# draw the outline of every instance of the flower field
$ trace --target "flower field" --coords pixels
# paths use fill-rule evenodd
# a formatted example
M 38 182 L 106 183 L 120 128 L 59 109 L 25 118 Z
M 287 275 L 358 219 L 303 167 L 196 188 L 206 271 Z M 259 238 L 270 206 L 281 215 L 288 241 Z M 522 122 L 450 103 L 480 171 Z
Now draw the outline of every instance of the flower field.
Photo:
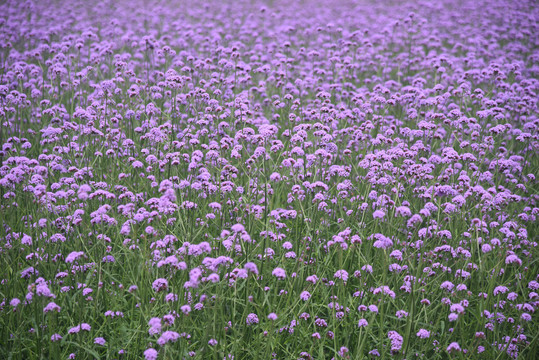
M 305 0 L 301 1 L 43 1 L 5 0 L 0 9 L 0 359 L 535 359 L 539 350 L 539 249 L 539 158 L 539 7 L 535 1 L 488 0 L 426 1 Z

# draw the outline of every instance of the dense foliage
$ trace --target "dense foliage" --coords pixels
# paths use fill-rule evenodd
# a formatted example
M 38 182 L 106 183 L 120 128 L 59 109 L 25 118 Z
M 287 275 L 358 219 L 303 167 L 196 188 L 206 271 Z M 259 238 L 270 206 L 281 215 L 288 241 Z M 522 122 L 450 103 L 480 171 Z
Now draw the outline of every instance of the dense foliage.
M 0 358 L 15 359 L 343 359 L 381 358 L 416 359 L 533 359 L 538 350 L 539 269 L 538 264 L 538 171 L 539 9 L 534 1 L 465 0 L 461 1 L 203 1 L 199 3 L 152 1 L 6 1 L 0 5 Z

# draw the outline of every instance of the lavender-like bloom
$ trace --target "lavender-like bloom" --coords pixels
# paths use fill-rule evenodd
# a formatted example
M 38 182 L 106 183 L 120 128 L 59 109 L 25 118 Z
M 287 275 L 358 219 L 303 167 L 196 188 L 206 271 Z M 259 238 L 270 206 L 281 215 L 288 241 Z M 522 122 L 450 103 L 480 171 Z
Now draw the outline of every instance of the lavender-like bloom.
M 348 272 L 345 270 L 338 270 L 334 275 L 335 278 L 339 278 L 343 280 L 345 283 L 348 279 Z
M 72 263 L 81 257 L 84 256 L 84 252 L 80 251 L 76 251 L 72 252 L 66 257 L 65 262 L 68 263 Z
M 165 279 L 161 278 L 156 280 L 155 280 L 152 285 L 152 288 L 157 292 L 163 291 L 168 289 L 168 281 Z
M 258 324 L 259 320 L 256 314 L 252 313 L 251 313 L 247 316 L 246 321 L 247 325 L 249 325 Z
M 280 280 L 284 280 L 286 277 L 286 273 L 284 269 L 277 267 L 272 271 L 272 275 L 279 279 Z
M 238 233 L 245 231 L 245 229 L 243 225 L 239 224 L 236 224 L 232 226 L 231 229 L 233 232 Z
M 388 331 L 388 336 L 391 341 L 391 350 L 392 352 L 396 352 L 400 351 L 403 343 L 403 338 L 398 332 L 394 331 Z
M 44 313 L 47 313 L 53 311 L 59 312 L 61 311 L 61 307 L 54 303 L 55 302 L 51 302 L 45 306 L 43 310 Z
M 303 291 L 300 295 L 300 299 L 304 301 L 306 301 L 310 299 L 311 295 L 308 291 Z
M 508 264 L 512 264 L 514 263 L 520 266 L 521 264 L 522 266 L 522 260 L 517 256 L 513 254 L 514 255 L 508 255 L 505 260 L 505 263 Z
M 245 269 L 251 272 L 256 275 L 258 275 L 259 274 L 258 269 L 256 264 L 252 262 L 247 262 L 244 266 Z
M 499 294 L 505 294 L 508 290 L 508 288 L 504 286 L 499 286 L 495 287 L 495 288 L 493 292 L 494 297 L 495 296 Z
M 155 349 L 151 348 L 149 348 L 145 350 L 143 354 L 144 354 L 145 360 L 157 360 L 158 354 L 158 353 Z
M 446 351 L 450 353 L 456 352 L 460 352 L 462 350 L 457 342 L 453 342 L 447 347 Z
M 68 330 L 68 334 L 74 334 L 80 332 L 80 325 L 76 325 L 78 326 L 73 327 Z
M 174 342 L 178 340 L 180 336 L 180 334 L 176 332 L 172 331 L 166 331 L 164 332 L 163 332 L 159 339 L 158 338 L 157 342 L 160 346 L 164 346 L 166 344 L 170 342 Z
M 348 348 L 343 346 L 344 347 L 341 347 L 338 353 L 339 356 L 343 357 L 347 356 L 346 355 L 349 351 L 349 349 Z
M 38 284 L 36 287 L 36 295 L 45 297 L 54 298 L 56 297 L 50 290 L 46 282 L 42 279 L 40 277 Z M 40 281 L 39 281 L 40 279 L 42 280 Z
M 162 327 L 160 318 L 152 318 L 148 323 L 149 327 L 150 325 L 149 334 L 151 335 L 155 335 L 161 332 Z
M 412 213 L 409 207 L 405 206 L 400 206 L 395 209 L 395 216 L 409 217 L 412 216 Z
M 450 291 L 454 288 L 454 284 L 449 281 L 446 281 L 441 284 L 440 288 Z
M 386 249 L 392 246 L 393 246 L 393 241 L 387 237 L 381 234 L 377 234 L 373 237 L 377 239 L 376 240 L 373 244 L 374 247 L 377 248 Z
M 380 357 L 380 354 L 378 350 L 376 349 L 372 349 L 374 350 L 369 351 L 369 355 L 376 356 L 376 357 Z
M 408 312 L 407 312 L 403 310 L 398 310 L 396 313 L 397 318 L 404 318 L 408 316 Z
M 188 315 L 191 311 L 191 307 L 188 305 L 185 305 L 181 306 L 180 310 L 186 315 Z

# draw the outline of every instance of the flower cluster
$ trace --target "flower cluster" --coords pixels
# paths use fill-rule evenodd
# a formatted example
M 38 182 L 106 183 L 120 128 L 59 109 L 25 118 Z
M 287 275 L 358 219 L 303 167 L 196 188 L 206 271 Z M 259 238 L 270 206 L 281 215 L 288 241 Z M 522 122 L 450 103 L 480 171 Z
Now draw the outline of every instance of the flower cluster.
M 60 0 L 55 2 L 6 0 L 0 4 L 0 303 L 2 352 L 18 358 L 217 358 L 234 359 L 281 358 L 532 358 L 538 331 L 539 284 L 538 249 L 539 90 L 538 5 L 530 0 L 394 1 L 233 1 L 173 2 Z

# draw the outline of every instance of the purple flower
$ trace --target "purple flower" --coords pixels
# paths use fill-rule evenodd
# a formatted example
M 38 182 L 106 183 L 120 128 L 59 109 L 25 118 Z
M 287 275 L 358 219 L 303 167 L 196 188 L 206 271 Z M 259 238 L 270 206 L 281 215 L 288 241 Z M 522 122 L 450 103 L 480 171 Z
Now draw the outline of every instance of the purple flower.
M 53 302 L 50 302 L 50 303 L 46 305 L 44 309 L 43 308 L 44 313 L 49 313 L 47 312 L 53 311 L 60 312 L 61 310 L 60 306 L 59 306 Z
M 238 233 L 245 231 L 245 229 L 243 225 L 239 224 L 236 224 L 232 226 L 231 229 L 233 232 Z
M 31 237 L 26 234 L 24 234 L 21 240 L 21 242 L 24 246 L 25 245 L 31 246 L 33 244 L 32 239 Z
M 462 350 L 457 342 L 453 342 L 447 347 L 446 351 L 450 353 L 456 352 L 460 352 Z
M 179 333 L 172 331 L 167 331 L 163 332 L 159 339 L 158 338 L 157 342 L 160 346 L 164 346 L 166 344 L 170 342 L 174 342 L 178 340 L 180 336 Z
M 256 275 L 258 275 L 258 269 L 256 264 L 252 262 L 247 262 L 244 266 L 245 269 L 255 274 Z
M 158 352 L 154 349 L 153 348 L 149 348 L 144 351 L 144 356 L 146 360 L 156 360 L 158 356 Z
M 377 248 L 386 249 L 392 246 L 393 246 L 393 241 L 389 238 L 381 234 L 376 234 L 373 236 L 376 240 L 373 244 L 374 247 Z
M 152 318 L 148 323 L 149 327 L 150 325 L 149 334 L 151 335 L 155 335 L 161 332 L 162 327 L 160 318 Z
M 349 276 L 347 271 L 343 270 L 338 270 L 334 275 L 335 278 L 339 278 L 343 280 L 345 283 L 348 279 L 348 275 Z
M 412 214 L 410 208 L 406 206 L 400 206 L 395 209 L 395 216 L 409 217 L 413 215 Z
M 454 284 L 449 281 L 446 281 L 441 284 L 440 288 L 443 289 L 450 291 L 454 288 Z
M 106 342 L 106 340 L 102 337 L 98 337 L 94 339 L 94 343 L 101 346 L 105 346 Z
M 79 251 L 80 252 L 75 251 L 73 252 L 72 252 L 66 257 L 65 262 L 68 263 L 72 263 L 85 254 L 83 253 L 85 252 Z
M 399 250 L 394 250 L 390 253 L 390 257 L 392 257 L 396 259 L 397 260 L 402 261 L 403 257 L 402 256 L 402 252 Z
M 505 294 L 508 290 L 508 288 L 504 286 L 497 286 L 493 291 L 493 295 L 495 296 L 499 294 Z
M 366 319 L 360 319 L 358 323 L 358 327 L 364 327 L 368 326 L 368 323 Z
M 277 267 L 272 271 L 272 275 L 279 279 L 280 280 L 282 280 L 286 278 L 286 273 L 284 269 Z
M 403 310 L 398 310 L 396 313 L 397 318 L 401 318 L 406 317 L 408 316 L 408 312 L 407 312 Z
M 344 347 L 341 347 L 338 353 L 339 356 L 344 357 L 345 357 L 345 356 L 349 351 L 349 349 L 348 348 L 343 346 Z
M 304 301 L 306 301 L 310 299 L 311 295 L 308 291 L 303 291 L 300 295 L 300 299 Z
M 508 255 L 505 260 L 506 265 L 507 264 L 511 264 L 514 263 L 520 266 L 521 264 L 522 266 L 522 262 L 517 256 L 513 254 L 514 255 Z
M 51 293 L 50 289 L 49 289 L 47 284 L 43 281 L 40 281 L 36 287 L 36 295 L 45 297 L 54 298 L 55 298 L 55 295 Z
M 374 350 L 369 351 L 369 355 L 376 356 L 376 357 L 380 357 L 380 354 L 377 349 L 372 349 Z
M 158 292 L 163 291 L 168 289 L 168 282 L 166 279 L 160 278 L 153 282 L 152 287 L 154 290 L 154 291 Z
M 247 316 L 246 321 L 247 325 L 249 325 L 258 324 L 259 320 L 256 314 L 252 313 L 251 313 Z
M 68 330 L 68 334 L 72 334 L 79 333 L 81 329 L 80 325 L 76 325 L 78 326 L 73 327 Z
M 82 293 L 84 297 L 85 296 L 86 296 L 92 293 L 93 291 L 93 289 L 89 288 L 84 288 Z
M 463 314 L 465 312 L 465 308 L 460 304 L 454 304 L 450 306 L 450 310 L 451 312 L 455 312 L 461 314 Z
M 389 331 L 388 333 L 388 337 L 391 341 L 391 350 L 392 352 L 396 352 L 400 351 L 403 343 L 403 338 L 398 332 L 394 331 Z
M 425 339 L 430 337 L 430 332 L 428 330 L 424 329 L 420 329 L 417 333 L 416 336 L 422 339 Z

